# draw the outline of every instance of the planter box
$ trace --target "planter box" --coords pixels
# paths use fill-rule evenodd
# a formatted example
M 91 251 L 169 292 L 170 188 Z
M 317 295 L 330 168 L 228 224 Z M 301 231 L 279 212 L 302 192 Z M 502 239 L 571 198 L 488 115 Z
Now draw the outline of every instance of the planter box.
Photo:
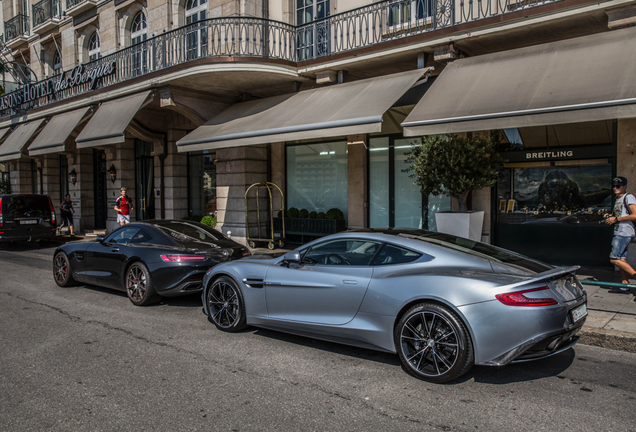
M 483 225 L 484 211 L 475 211 L 473 212 L 462 213 L 454 212 L 439 212 L 435 214 L 437 229 L 438 232 L 450 234 L 466 238 L 477 241 L 481 241 L 482 227 Z
M 313 239 L 346 230 L 346 220 L 322 219 L 300 218 L 285 218 L 285 235 L 288 242 L 295 243 L 304 243 Z M 282 232 L 282 218 L 274 218 L 274 228 L 275 232 Z

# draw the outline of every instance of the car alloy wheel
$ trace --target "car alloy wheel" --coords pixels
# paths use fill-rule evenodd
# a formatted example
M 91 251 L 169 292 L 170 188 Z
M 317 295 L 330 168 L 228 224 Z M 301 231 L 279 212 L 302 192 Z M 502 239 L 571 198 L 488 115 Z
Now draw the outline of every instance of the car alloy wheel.
M 228 277 L 222 277 L 214 281 L 214 282 L 207 292 L 206 299 L 206 305 L 209 319 L 214 323 L 219 330 L 230 332 L 236 332 L 246 328 L 245 307 L 241 291 L 233 280 Z
M 58 286 L 63 287 L 67 287 L 73 285 L 74 280 L 71 274 L 71 269 L 67 255 L 63 252 L 60 252 L 55 255 L 54 260 L 53 267 L 54 279 Z
M 131 265 L 126 272 L 125 284 L 127 295 L 132 303 L 138 306 L 143 306 L 152 304 L 157 302 L 159 298 L 155 291 L 147 269 L 143 264 L 138 262 Z
M 416 376 L 422 379 L 433 382 L 446 382 L 462 375 L 473 365 L 473 354 L 472 345 L 464 323 L 445 307 L 433 304 L 424 303 L 411 308 L 401 319 L 396 329 L 396 349 L 405 367 Z

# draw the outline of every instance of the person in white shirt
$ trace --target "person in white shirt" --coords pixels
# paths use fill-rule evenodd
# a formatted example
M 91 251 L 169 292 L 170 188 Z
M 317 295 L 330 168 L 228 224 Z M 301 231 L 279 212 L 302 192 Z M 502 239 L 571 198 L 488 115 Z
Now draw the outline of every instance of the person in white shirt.
M 610 262 L 618 267 L 621 273 L 622 283 L 629 284 L 629 278 L 636 279 L 636 272 L 632 266 L 626 261 L 628 246 L 635 236 L 634 220 L 636 222 L 636 199 L 633 195 L 626 192 L 627 186 L 627 178 L 618 176 L 612 180 L 612 184 L 613 190 L 616 196 L 616 201 L 612 214 L 605 214 L 605 222 L 610 225 L 614 225 L 614 235 L 612 241 L 612 247 L 610 255 Z M 619 290 L 611 290 L 614 292 L 630 292 L 626 287 Z

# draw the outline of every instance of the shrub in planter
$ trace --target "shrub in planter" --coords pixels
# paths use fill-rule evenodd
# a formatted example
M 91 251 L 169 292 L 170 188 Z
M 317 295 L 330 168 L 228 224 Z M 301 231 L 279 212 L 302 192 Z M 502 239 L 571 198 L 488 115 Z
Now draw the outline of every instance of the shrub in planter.
M 327 211 L 325 217 L 327 219 L 344 220 L 344 215 L 342 211 L 336 208 L 332 208 Z
M 309 211 L 305 209 L 301 209 L 299 212 L 299 218 L 308 218 L 309 216 Z
M 298 218 L 299 216 L 299 211 L 297 208 L 293 207 L 292 207 L 287 210 L 286 216 L 290 218 Z
M 10 194 L 11 192 L 11 188 L 10 181 L 8 180 L 0 180 L 0 194 Z
M 217 217 L 215 216 L 204 216 L 201 220 L 200 222 L 203 224 L 210 226 L 214 228 L 216 226 L 217 222 Z
M 317 212 L 313 211 L 309 213 L 309 218 L 315 219 L 316 217 L 317 219 Z

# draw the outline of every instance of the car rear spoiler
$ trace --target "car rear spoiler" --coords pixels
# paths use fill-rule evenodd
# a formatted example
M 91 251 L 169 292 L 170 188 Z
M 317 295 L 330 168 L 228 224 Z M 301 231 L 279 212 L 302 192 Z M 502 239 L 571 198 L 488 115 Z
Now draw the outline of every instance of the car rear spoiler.
M 568 267 L 557 267 L 553 269 L 537 274 L 534 276 L 516 283 L 511 284 L 506 286 L 506 289 L 514 288 L 527 285 L 531 283 L 538 282 L 547 279 L 555 278 L 555 277 L 573 273 L 581 267 L 579 266 L 570 266 Z

